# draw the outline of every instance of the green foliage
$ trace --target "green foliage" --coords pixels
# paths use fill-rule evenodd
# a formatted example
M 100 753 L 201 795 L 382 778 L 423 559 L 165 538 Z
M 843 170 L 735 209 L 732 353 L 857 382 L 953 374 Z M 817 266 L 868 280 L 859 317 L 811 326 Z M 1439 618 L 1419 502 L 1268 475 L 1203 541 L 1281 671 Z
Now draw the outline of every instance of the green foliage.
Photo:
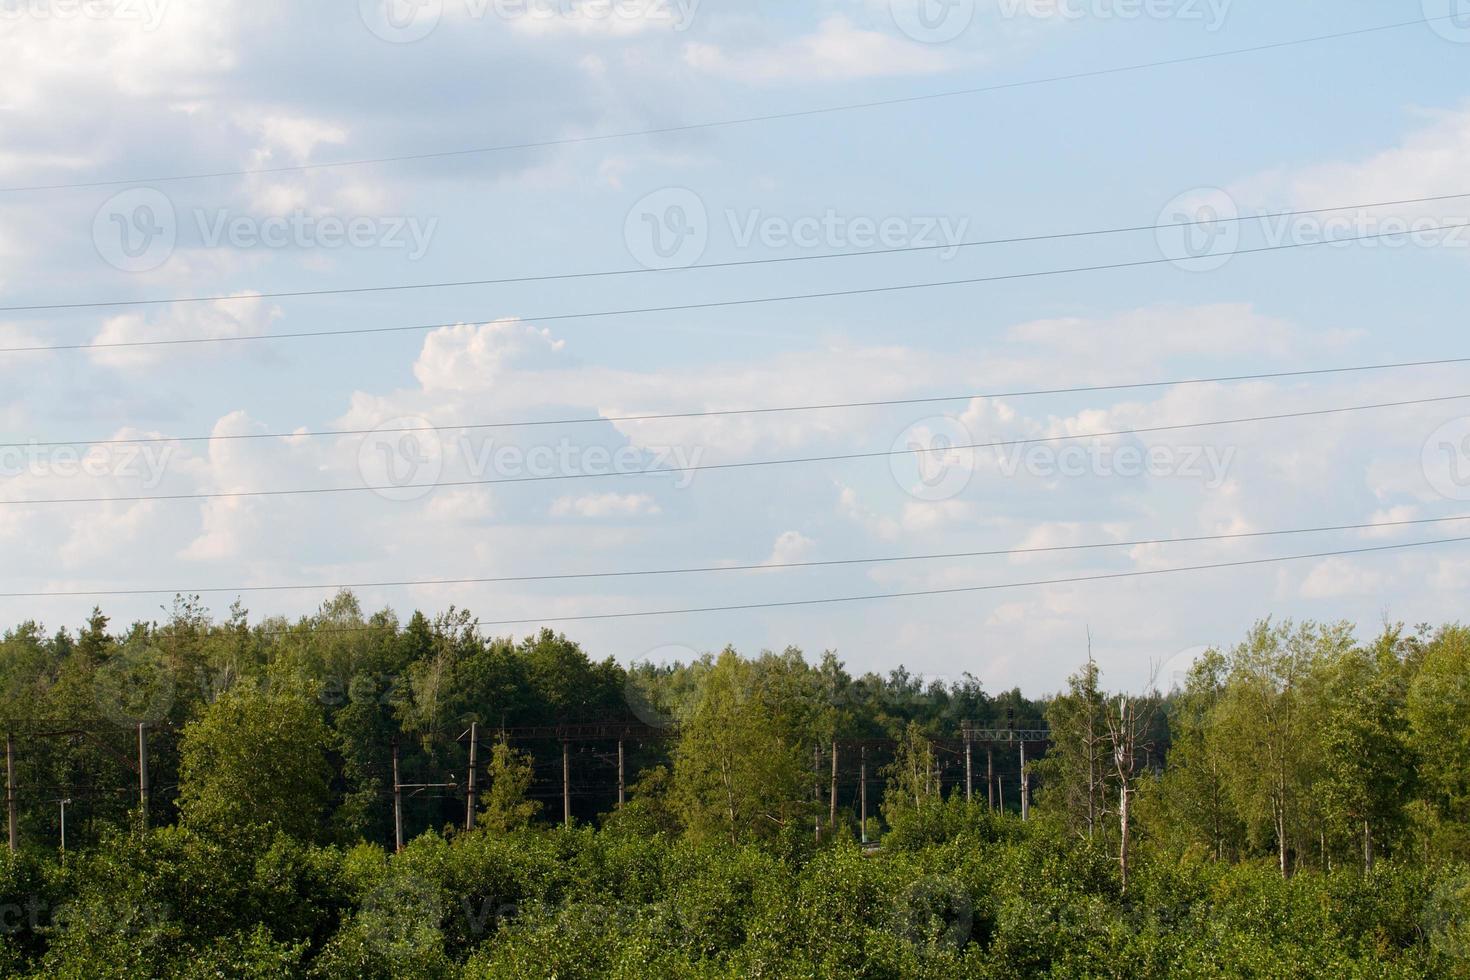
M 526 798 L 534 780 L 533 760 L 529 754 L 516 751 L 502 738 L 495 743 L 488 768 L 489 788 L 484 797 L 484 803 L 476 824 L 493 833 L 505 833 L 526 828 L 541 810 L 541 803 Z
M 273 827 L 305 841 L 322 838 L 331 774 L 325 757 L 332 740 L 318 706 L 303 694 L 290 690 L 267 690 L 243 683 L 221 697 L 185 729 L 180 751 L 180 812 L 186 823 L 224 834 L 258 826 Z
M 104 716 L 82 736 L 20 739 L 20 853 L 0 855 L 0 975 L 43 977 L 927 977 L 1470 977 L 1470 712 L 1470 630 L 1387 631 L 1358 645 L 1346 627 L 1261 623 L 1234 649 L 1202 656 L 1156 726 L 1139 725 L 1132 768 L 1118 754 L 1120 705 L 1153 703 L 1111 693 L 1090 661 L 1044 706 L 1011 691 L 991 698 L 975 679 L 936 685 L 902 671 L 852 678 L 832 653 L 811 664 L 795 649 L 745 658 L 730 650 L 686 664 L 640 665 L 629 674 L 548 630 L 522 639 L 481 637 L 470 613 L 369 615 L 345 592 L 302 621 L 248 625 L 243 609 L 214 624 L 194 598 L 180 597 L 167 621 L 115 631 L 98 611 L 75 637 L 24 624 L 0 639 L 0 713 L 16 727 Z M 593 740 L 573 755 L 575 826 L 550 826 L 535 797 L 560 790 L 560 746 L 549 739 L 500 740 L 487 755 L 475 830 L 463 832 L 465 731 L 580 722 L 643 721 L 655 730 L 627 737 L 628 804 L 588 786 L 612 779 L 614 744 Z M 1053 747 L 1027 744 L 1039 793 L 1028 822 L 1015 816 L 1016 753 L 998 752 L 1010 813 L 963 798 L 959 722 L 1051 719 Z M 875 849 L 856 845 L 855 757 L 844 747 L 836 832 L 826 829 L 829 746 L 862 738 Z M 153 830 L 134 819 L 136 717 L 183 724 L 150 728 Z M 1125 880 L 1118 860 L 1124 799 L 1134 799 L 1138 840 Z M 406 847 L 390 854 L 393 758 L 399 760 Z M 54 792 L 75 794 L 65 862 L 57 856 Z

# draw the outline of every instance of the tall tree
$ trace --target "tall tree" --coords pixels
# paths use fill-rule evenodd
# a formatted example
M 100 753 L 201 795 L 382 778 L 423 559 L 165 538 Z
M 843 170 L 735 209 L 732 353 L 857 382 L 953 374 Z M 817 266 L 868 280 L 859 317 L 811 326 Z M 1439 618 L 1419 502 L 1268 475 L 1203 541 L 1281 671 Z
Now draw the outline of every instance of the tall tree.
M 270 690 L 246 682 L 222 696 L 184 729 L 181 750 L 179 804 L 184 822 L 219 833 L 250 827 L 273 827 L 302 840 L 322 839 L 331 775 L 326 756 L 332 741 L 319 706 L 304 692 L 278 686 Z
M 1098 667 L 1089 654 L 1087 663 L 1069 678 L 1066 692 L 1056 695 L 1047 706 L 1046 715 L 1052 738 L 1052 747 L 1046 758 L 1036 765 L 1043 778 L 1043 804 L 1063 812 L 1070 828 L 1089 837 L 1096 835 L 1107 811 L 1106 742 L 1105 708 Z
M 1290 621 L 1275 625 L 1263 620 L 1231 654 L 1229 680 L 1214 713 L 1211 734 L 1226 761 L 1226 785 L 1237 808 L 1257 843 L 1274 842 L 1279 869 L 1283 877 L 1290 874 L 1293 844 L 1305 835 L 1304 806 L 1321 753 L 1309 709 L 1314 668 L 1324 651 L 1344 644 L 1342 628 L 1321 629 L 1309 623 L 1295 629 Z
M 713 661 L 693 702 L 680 721 L 680 738 L 674 754 L 674 795 L 686 825 L 696 835 L 721 837 L 734 843 L 775 832 L 810 814 L 812 807 L 809 753 L 820 733 L 814 718 L 821 705 L 813 702 L 807 667 L 798 660 L 768 654 L 756 661 L 746 661 L 729 648 Z

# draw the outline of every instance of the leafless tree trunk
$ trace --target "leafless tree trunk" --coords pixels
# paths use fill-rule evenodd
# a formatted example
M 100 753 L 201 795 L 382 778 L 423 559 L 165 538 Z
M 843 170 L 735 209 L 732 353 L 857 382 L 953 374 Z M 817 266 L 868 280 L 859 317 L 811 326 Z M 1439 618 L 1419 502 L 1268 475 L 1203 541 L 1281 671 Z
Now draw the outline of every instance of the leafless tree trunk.
M 1110 707 L 1103 712 L 1108 742 L 1112 750 L 1113 769 L 1119 785 L 1119 861 L 1123 891 L 1127 890 L 1131 865 L 1131 800 L 1137 776 L 1149 753 L 1148 736 L 1160 702 L 1155 682 L 1157 676 L 1149 678 L 1148 693 L 1140 696 L 1118 695 L 1116 708 Z

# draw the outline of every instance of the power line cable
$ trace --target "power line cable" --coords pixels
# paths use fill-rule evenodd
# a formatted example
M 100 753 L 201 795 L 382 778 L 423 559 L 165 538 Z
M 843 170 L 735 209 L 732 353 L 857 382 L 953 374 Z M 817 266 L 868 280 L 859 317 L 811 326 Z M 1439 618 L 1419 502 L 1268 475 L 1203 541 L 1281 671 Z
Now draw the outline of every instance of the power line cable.
M 675 475 L 685 473 L 892 457 L 936 452 L 951 453 L 963 450 L 1008 448 L 1061 441 L 1113 437 L 1312 417 L 1440 403 L 1470 398 L 1470 393 L 1444 396 L 1228 419 L 1009 440 L 938 447 L 924 447 L 819 456 L 663 467 L 624 471 L 556 474 L 444 481 L 421 485 L 434 488 L 452 488 L 614 477 Z M 0 506 L 14 506 L 256 498 L 370 492 L 403 492 L 404 485 L 366 485 L 360 486 L 202 492 L 193 493 L 11 500 L 0 500 Z
M 337 429 L 328 430 L 95 439 L 83 439 L 0 443 L 0 449 L 35 449 L 68 446 L 104 446 L 173 443 L 217 442 L 289 438 L 293 439 L 434 432 L 555 426 L 583 424 L 641 422 L 797 412 L 887 407 L 991 399 L 1095 393 L 1181 386 L 1322 376 L 1470 363 L 1470 356 L 1378 364 L 1140 382 L 896 399 L 636 415 L 589 416 L 558 419 Z
M 1399 544 L 1197 565 L 1002 583 L 985 585 L 812 599 L 659 610 L 487 621 L 476 624 L 480 626 L 515 626 L 535 623 L 591 621 L 796 607 L 982 592 L 1144 577 L 1196 571 L 1255 566 L 1294 561 L 1394 551 L 1470 541 L 1470 537 L 1457 537 Z
M 405 154 L 284 166 L 139 177 L 98 179 L 90 181 L 0 187 L 0 194 L 103 187 L 133 184 L 153 184 L 310 171 L 451 158 L 524 150 L 602 143 L 622 139 L 683 133 L 934 101 L 1182 65 L 1325 42 L 1453 20 L 1457 14 L 1403 21 L 1206 53 L 1112 67 L 1045 76 L 953 90 L 692 123 L 589 135 Z
M 1024 280 L 1082 273 L 1118 270 L 1187 262 L 1208 256 L 1170 257 L 929 282 L 659 306 L 520 317 L 527 322 L 549 322 L 752 306 L 776 303 L 894 293 L 937 288 Z M 54 345 L 36 345 L 0 348 L 0 354 L 161 347 L 253 341 L 424 332 L 458 326 L 470 321 L 462 319 L 457 322 L 242 335 Z M 1234 250 L 1231 255 L 1240 256 L 1346 244 L 1470 227 L 1470 221 L 1409 230 L 1380 232 L 1343 238 L 1281 244 Z
M 1265 222 L 1308 215 L 1433 203 L 1470 198 L 1470 192 L 1417 198 L 1193 220 L 945 243 L 703 263 L 671 268 L 628 268 L 571 273 L 554 273 L 498 278 L 457 280 L 405 284 L 174 297 L 0 306 L 0 312 L 36 312 L 249 300 L 329 296 L 499 285 L 523 284 L 764 266 L 769 265 L 915 253 L 1108 236 L 1149 231 L 1235 224 L 1258 220 Z
M 1194 565 L 999 583 L 985 585 L 821 598 L 632 612 L 554 616 L 474 622 L 474 628 L 588 621 L 659 617 L 677 615 L 800 607 L 982 592 L 1150 577 L 1189 572 L 1259 566 L 1295 561 L 1391 552 L 1470 541 L 1470 537 L 1455 537 L 1396 544 Z M 263 638 L 301 634 L 307 628 L 312 635 L 349 634 L 397 630 L 396 624 L 380 624 L 350 627 L 311 626 L 304 621 L 300 627 L 252 631 L 250 636 Z
M 233 593 L 330 590 L 537 582 L 661 576 L 708 573 L 803 569 L 967 558 L 1012 556 L 1252 539 L 1281 536 L 1417 526 L 1470 520 L 1469 514 L 1443 517 L 1203 535 L 1050 546 L 928 554 L 773 563 L 721 565 L 654 569 L 462 578 L 445 578 L 325 584 L 277 585 L 195 588 L 143 588 L 61 591 L 0 592 L 0 599 L 98 597 L 177 594 L 186 595 Z

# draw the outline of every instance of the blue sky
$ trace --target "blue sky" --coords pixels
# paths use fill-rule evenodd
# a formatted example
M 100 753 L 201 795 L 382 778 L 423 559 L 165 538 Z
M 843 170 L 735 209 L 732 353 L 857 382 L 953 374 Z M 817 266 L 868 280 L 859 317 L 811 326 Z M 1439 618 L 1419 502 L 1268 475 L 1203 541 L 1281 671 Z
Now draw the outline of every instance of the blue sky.
M 1257 382 L 804 413 L 459 432 L 459 424 L 909 398 L 1293 370 L 1460 356 L 1468 234 L 1230 255 L 1323 233 L 1318 218 L 1245 222 L 1201 262 L 787 303 L 573 320 L 538 317 L 1010 274 L 1179 256 L 1184 230 L 742 267 L 378 294 L 261 298 L 259 293 L 745 261 L 1159 223 L 1185 216 L 1341 206 L 1470 192 L 1470 28 L 1444 21 L 1225 58 L 928 101 L 724 127 L 400 163 L 0 193 L 0 306 L 191 296 L 238 297 L 210 303 L 0 313 L 1 347 L 450 324 L 433 332 L 0 355 L 6 443 L 441 425 L 437 433 L 150 444 L 145 458 L 94 446 L 89 468 L 54 450 L 10 451 L 0 476 L 6 501 L 381 484 L 389 467 L 420 463 L 406 492 L 0 508 L 4 593 L 506 576 L 1004 549 L 1427 518 L 1470 512 L 1456 479 L 1470 402 L 1057 444 L 1088 455 L 1027 462 L 989 452 L 941 454 L 942 472 L 884 459 L 695 473 L 690 480 L 628 476 L 453 489 L 428 482 L 528 475 L 544 452 L 554 473 L 604 470 L 618 458 L 706 463 L 884 451 L 896 446 L 1034 438 L 1469 393 L 1465 366 Z M 1196 55 L 1452 13 L 1453 4 L 979 1 L 917 10 L 911 1 L 504 3 L 431 0 L 394 23 L 375 0 L 326 4 L 0 0 L 0 188 L 280 168 L 510 143 L 536 143 L 956 90 Z M 1167 674 L 1201 645 L 1232 643 L 1259 616 L 1417 622 L 1459 618 L 1470 553 L 1448 547 L 1145 578 L 871 603 L 564 624 L 593 653 L 629 660 L 722 648 L 835 648 L 855 670 L 895 667 L 1049 691 L 1085 656 L 1085 633 L 1115 684 L 1140 685 L 1154 662 Z M 468 607 L 487 620 L 532 619 L 972 586 L 1326 551 L 1453 536 L 1460 524 L 1305 536 L 869 566 L 656 578 L 361 589 L 367 608 Z M 156 617 L 167 596 L 0 599 L 0 618 L 74 626 L 96 601 L 119 620 Z M 1345 212 L 1337 236 L 1470 220 L 1469 199 Z M 309 613 L 328 592 L 244 593 L 253 615 Z M 1158 456 L 1149 472 L 1113 465 L 1119 448 Z M 661 259 L 651 229 L 684 249 Z

